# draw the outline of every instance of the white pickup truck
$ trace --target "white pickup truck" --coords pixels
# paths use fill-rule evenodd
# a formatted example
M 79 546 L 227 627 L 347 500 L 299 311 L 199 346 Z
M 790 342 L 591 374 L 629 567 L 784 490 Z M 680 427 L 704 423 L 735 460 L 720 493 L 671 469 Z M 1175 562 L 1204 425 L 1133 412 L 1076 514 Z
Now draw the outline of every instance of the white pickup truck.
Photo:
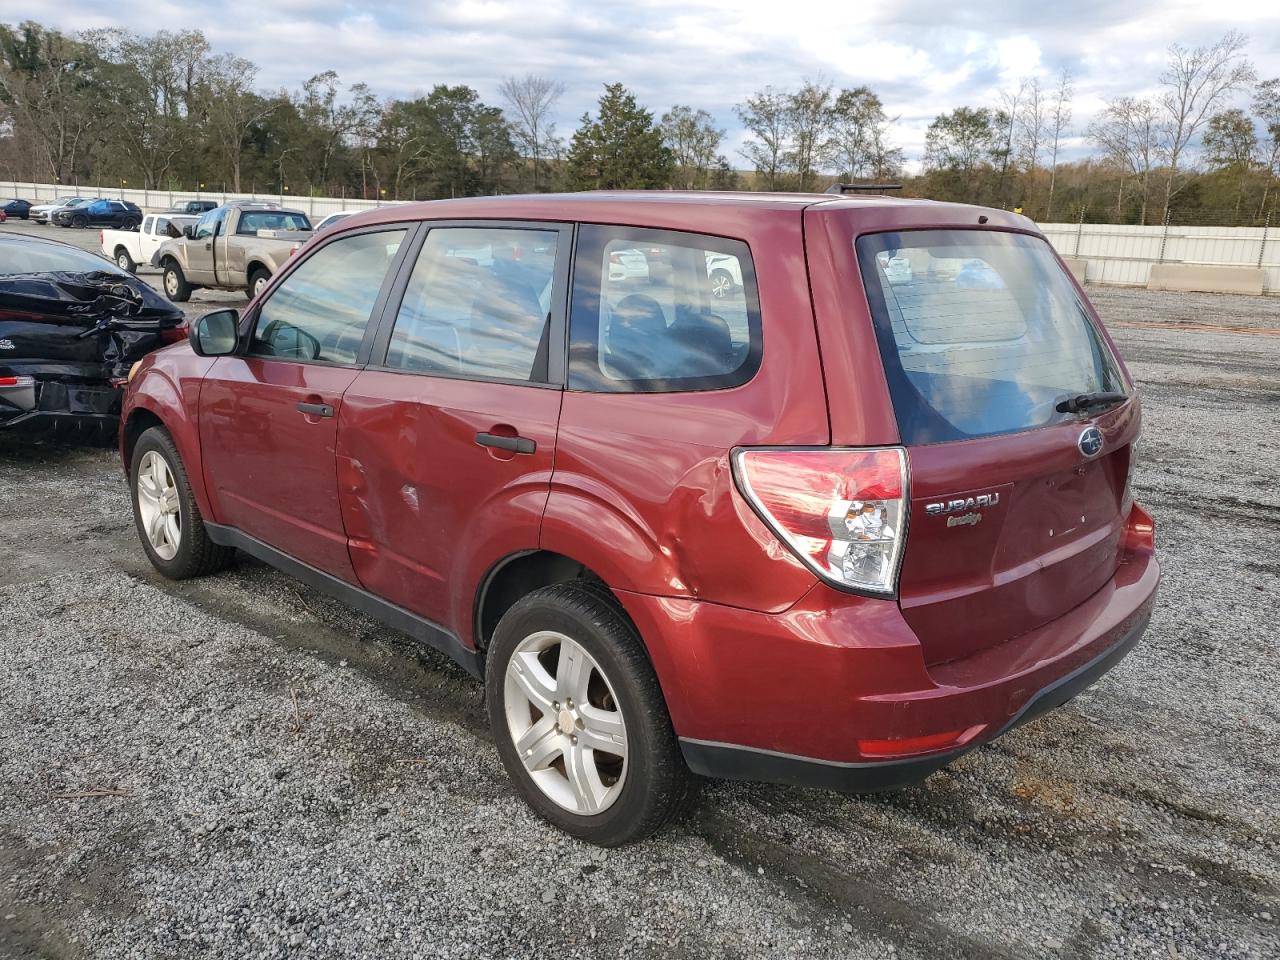
M 181 237 L 185 226 L 195 223 L 199 217 L 192 215 L 166 213 L 146 215 L 137 230 L 106 229 L 100 232 L 101 250 L 123 270 L 136 274 L 138 264 L 149 264 L 153 255 L 162 243 L 170 239 Z

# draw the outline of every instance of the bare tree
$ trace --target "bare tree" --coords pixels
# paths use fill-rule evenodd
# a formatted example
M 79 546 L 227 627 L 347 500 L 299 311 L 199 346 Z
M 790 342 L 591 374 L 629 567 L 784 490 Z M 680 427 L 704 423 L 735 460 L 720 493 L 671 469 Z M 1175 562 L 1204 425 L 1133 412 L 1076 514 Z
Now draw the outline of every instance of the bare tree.
M 1140 223 L 1146 224 L 1151 175 L 1161 152 L 1159 141 L 1159 108 L 1150 101 L 1126 97 L 1111 101 L 1090 127 L 1089 135 L 1102 149 L 1107 159 L 1121 171 L 1116 203 L 1117 219 L 1122 218 L 1126 181 L 1131 177 L 1138 181 L 1141 202 Z
M 551 114 L 566 88 L 563 83 L 528 73 L 523 78 L 509 77 L 500 84 L 499 91 L 514 114 L 510 120 L 517 143 L 526 157 L 532 160 L 533 190 L 540 191 L 540 171 L 544 158 L 558 156 L 559 149 Z
M 1176 180 L 1187 150 L 1201 128 L 1226 99 L 1255 80 L 1256 72 L 1244 55 L 1248 36 L 1232 30 L 1212 45 L 1189 49 L 1174 43 L 1169 49 L 1169 64 L 1159 81 L 1164 89 L 1158 102 L 1162 112 L 1163 146 L 1168 169 L 1164 200 L 1163 216 L 1167 219 L 1172 198 L 1177 191 Z
M 207 119 L 209 129 L 219 146 L 231 175 L 232 192 L 241 192 L 241 172 L 243 148 L 251 130 L 284 105 L 280 98 L 265 99 L 254 93 L 252 87 L 258 68 L 247 60 L 227 54 L 210 58 L 206 68 L 203 112 Z
M 1072 118 L 1071 104 L 1073 96 L 1072 74 L 1064 67 L 1052 98 L 1052 104 L 1049 110 L 1050 174 L 1046 213 L 1046 219 L 1051 221 L 1057 177 L 1058 161 L 1061 144 Z

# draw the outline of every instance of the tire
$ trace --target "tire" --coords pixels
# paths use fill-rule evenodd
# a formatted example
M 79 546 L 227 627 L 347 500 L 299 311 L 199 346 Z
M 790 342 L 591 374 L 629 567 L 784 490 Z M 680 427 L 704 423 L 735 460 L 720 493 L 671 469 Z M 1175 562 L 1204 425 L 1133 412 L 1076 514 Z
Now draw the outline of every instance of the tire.
M 137 265 L 125 247 L 118 247 L 115 252 L 114 260 L 117 266 L 121 269 L 131 273 L 136 273 Z
M 86 228 L 88 223 L 87 218 L 82 215 L 77 215 L 71 218 L 71 226 L 72 226 L 78 229 L 82 229 Z
M 171 260 L 167 260 L 163 266 L 162 284 L 166 297 L 173 302 L 184 303 L 190 299 L 192 289 L 178 264 Z
M 178 580 L 216 573 L 230 564 L 234 549 L 215 544 L 209 537 L 190 487 L 184 465 L 171 436 L 165 428 L 156 425 L 144 431 L 136 443 L 131 460 L 130 491 L 136 527 L 145 552 L 153 566 L 166 578 Z M 160 475 L 166 476 L 168 482 L 157 482 Z M 148 532 L 154 522 L 156 533 Z M 156 467 L 157 462 L 163 465 L 163 472 Z
M 495 741 L 504 766 L 527 803 L 545 820 L 577 838 L 606 848 L 646 838 L 680 813 L 692 795 L 694 780 L 683 761 L 658 681 L 637 634 L 607 590 L 572 581 L 535 590 L 513 605 L 499 621 L 486 657 L 486 700 Z M 602 748 L 587 749 L 588 742 L 618 746 L 620 736 L 625 760 Z M 532 773 L 522 758 L 517 738 L 525 739 L 526 756 L 535 751 Z M 571 697 L 576 689 L 580 694 L 578 704 Z
M 136 230 L 140 225 L 140 220 L 133 218 L 129 218 L 124 221 L 122 229 L 127 230 Z
M 246 294 L 251 299 L 256 297 L 270 280 L 271 275 L 269 271 L 262 267 L 255 267 L 249 274 L 246 287 Z
M 723 269 L 715 269 L 709 276 L 712 295 L 717 299 L 726 299 L 731 296 L 736 287 L 732 274 L 728 271 Z

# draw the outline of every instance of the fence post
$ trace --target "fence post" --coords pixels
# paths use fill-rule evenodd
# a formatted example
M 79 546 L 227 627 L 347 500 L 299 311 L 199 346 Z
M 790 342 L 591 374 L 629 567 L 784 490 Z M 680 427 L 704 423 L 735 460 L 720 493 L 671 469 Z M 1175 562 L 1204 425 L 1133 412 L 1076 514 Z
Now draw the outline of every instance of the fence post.
M 1264 261 L 1264 254 L 1268 237 L 1271 214 L 1269 210 L 1265 217 L 1263 230 L 1258 253 L 1257 268 L 1262 269 Z
M 1169 214 L 1166 209 L 1164 216 L 1159 255 L 1157 263 L 1164 264 L 1168 236 L 1169 220 Z
M 1083 229 L 1083 224 L 1085 217 L 1085 209 L 1082 205 L 1079 217 L 1073 254 L 1073 258 L 1078 258 L 1079 251 Z

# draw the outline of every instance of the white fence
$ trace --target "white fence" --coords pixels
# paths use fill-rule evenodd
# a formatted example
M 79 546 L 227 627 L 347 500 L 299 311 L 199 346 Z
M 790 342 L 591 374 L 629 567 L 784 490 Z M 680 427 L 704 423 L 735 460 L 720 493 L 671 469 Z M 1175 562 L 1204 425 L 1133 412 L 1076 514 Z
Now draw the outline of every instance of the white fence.
M 1269 294 L 1280 294 L 1280 228 L 1176 227 L 1054 223 L 1039 225 L 1060 255 L 1087 261 L 1087 281 L 1099 284 L 1145 286 L 1153 263 L 1163 263 L 1261 268 L 1264 272 L 1264 291 Z
M 392 204 L 390 202 L 326 197 L 294 196 L 288 193 L 231 193 L 200 191 L 145 190 L 119 187 L 81 185 L 75 186 L 7 181 L 0 181 L 0 198 L 17 197 L 32 201 L 50 202 L 60 197 L 79 196 L 100 197 L 131 201 L 146 211 L 157 211 L 171 208 L 177 204 L 190 200 L 213 200 L 219 203 L 236 200 L 261 200 L 278 202 L 291 208 L 303 210 L 316 220 L 332 212 L 365 210 Z

